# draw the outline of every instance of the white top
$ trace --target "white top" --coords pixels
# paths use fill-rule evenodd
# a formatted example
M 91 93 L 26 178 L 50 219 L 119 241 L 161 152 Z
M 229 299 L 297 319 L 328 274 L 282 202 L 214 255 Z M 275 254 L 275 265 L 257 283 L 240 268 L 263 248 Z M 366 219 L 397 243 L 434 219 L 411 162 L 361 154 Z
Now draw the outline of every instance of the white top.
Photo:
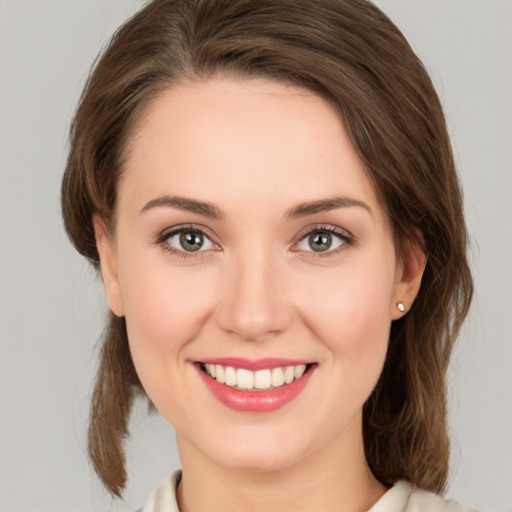
M 475 510 L 461 505 L 453 501 L 447 501 L 435 494 L 413 487 L 409 482 L 402 480 L 394 484 L 368 512 L 478 512 Z M 176 496 L 176 490 L 181 477 L 181 472 L 179 469 L 163 480 L 153 492 L 145 505 L 140 512 L 179 512 Z

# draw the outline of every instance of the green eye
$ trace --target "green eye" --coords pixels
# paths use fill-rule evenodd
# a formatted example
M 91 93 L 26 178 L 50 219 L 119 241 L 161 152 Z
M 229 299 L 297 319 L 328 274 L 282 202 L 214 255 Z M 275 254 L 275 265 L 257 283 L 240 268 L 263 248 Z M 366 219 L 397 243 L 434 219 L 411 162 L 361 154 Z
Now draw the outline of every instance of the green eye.
M 297 246 L 299 250 L 307 252 L 324 253 L 332 251 L 348 243 L 350 244 L 350 241 L 347 235 L 327 229 L 315 229 L 304 236 L 300 241 Z
M 185 231 L 180 234 L 179 239 L 180 245 L 182 249 L 188 252 L 195 252 L 199 250 L 203 247 L 204 243 L 204 238 L 203 234 L 198 232 L 192 231 Z
M 165 243 L 173 249 L 180 252 L 192 253 L 211 249 L 215 246 L 210 239 L 201 231 L 192 229 L 182 229 L 172 233 L 164 238 Z
M 312 251 L 317 252 L 323 252 L 327 251 L 331 249 L 332 243 L 332 237 L 330 233 L 324 233 L 320 232 L 318 233 L 314 233 L 309 236 L 307 240 L 310 247 Z

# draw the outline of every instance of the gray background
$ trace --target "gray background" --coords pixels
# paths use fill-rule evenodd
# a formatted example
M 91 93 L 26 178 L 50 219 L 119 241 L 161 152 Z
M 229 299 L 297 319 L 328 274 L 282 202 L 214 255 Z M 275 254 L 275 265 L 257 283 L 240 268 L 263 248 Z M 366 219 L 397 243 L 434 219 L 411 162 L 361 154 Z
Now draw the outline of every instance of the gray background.
M 105 306 L 98 278 L 72 250 L 61 227 L 59 212 L 59 184 L 65 159 L 67 127 L 93 58 L 116 27 L 141 4 L 140 0 L 0 0 L 0 453 L 0 512 L 58 512 L 100 510 L 133 511 L 142 504 L 156 483 L 179 464 L 171 428 L 158 416 L 147 417 L 144 404 L 137 404 L 132 423 L 133 440 L 127 445 L 130 478 L 124 502 L 111 503 L 93 475 L 85 456 L 85 431 L 89 397 L 96 359 L 95 345 L 101 332 Z M 404 32 L 429 69 L 444 101 L 466 197 L 466 209 L 473 241 L 472 258 L 477 287 L 475 301 L 452 364 L 450 376 L 453 465 L 449 495 L 488 512 L 512 511 L 512 168 L 512 2 L 508 0 L 382 0 L 378 3 Z

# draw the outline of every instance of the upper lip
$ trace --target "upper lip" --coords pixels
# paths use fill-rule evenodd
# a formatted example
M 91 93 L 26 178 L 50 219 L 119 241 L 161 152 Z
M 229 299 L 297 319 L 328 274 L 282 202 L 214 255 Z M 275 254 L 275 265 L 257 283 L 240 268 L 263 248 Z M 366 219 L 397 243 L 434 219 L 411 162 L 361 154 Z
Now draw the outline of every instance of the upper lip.
M 271 369 L 281 367 L 303 365 L 311 364 L 313 362 L 299 359 L 277 358 L 273 357 L 256 359 L 251 359 L 236 357 L 216 357 L 212 358 L 208 358 L 197 361 L 202 364 L 211 364 L 224 366 L 228 366 L 255 371 L 265 369 Z

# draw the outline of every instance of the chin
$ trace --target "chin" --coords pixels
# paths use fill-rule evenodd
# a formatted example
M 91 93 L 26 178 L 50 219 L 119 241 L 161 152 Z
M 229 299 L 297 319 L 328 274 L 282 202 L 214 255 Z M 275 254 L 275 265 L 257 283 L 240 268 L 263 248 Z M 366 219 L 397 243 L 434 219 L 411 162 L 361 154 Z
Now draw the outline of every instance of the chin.
M 218 463 L 233 470 L 252 472 L 262 472 L 262 473 L 282 471 L 294 465 L 301 458 L 292 454 L 280 453 L 272 454 L 259 452 L 255 452 L 242 450 L 237 452 L 233 457 L 223 457 L 223 460 L 217 460 Z
M 274 472 L 286 469 L 296 464 L 304 455 L 305 449 L 299 439 L 291 438 L 289 431 L 286 436 L 273 434 L 266 432 L 259 432 L 241 439 L 231 438 L 225 443 L 219 443 L 214 446 L 222 448 L 214 451 L 208 449 L 210 458 L 219 465 L 235 470 L 254 472 Z M 256 438 L 260 442 L 254 442 Z

